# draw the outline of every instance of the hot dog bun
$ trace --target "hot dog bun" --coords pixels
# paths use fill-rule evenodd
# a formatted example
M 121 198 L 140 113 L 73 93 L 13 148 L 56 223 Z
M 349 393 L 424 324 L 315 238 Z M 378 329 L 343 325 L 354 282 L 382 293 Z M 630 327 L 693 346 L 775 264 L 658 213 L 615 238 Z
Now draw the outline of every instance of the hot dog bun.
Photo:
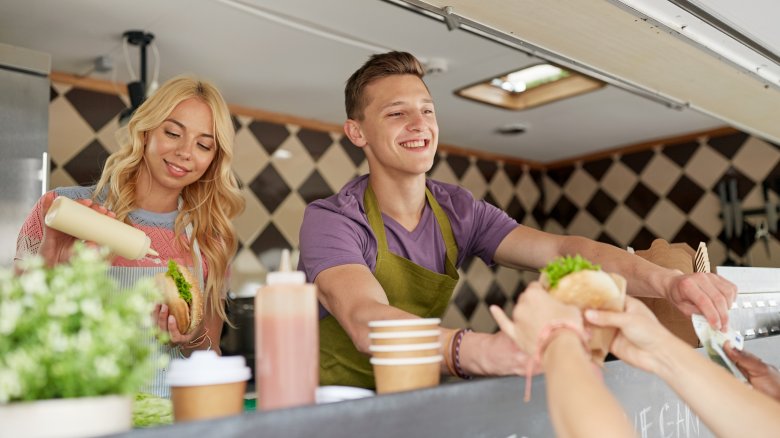
M 165 271 L 155 275 L 155 281 L 163 296 L 163 302 L 169 307 L 169 313 L 175 317 L 179 331 L 183 334 L 189 334 L 196 329 L 202 320 L 203 314 L 203 297 L 197 280 L 189 269 L 184 267 L 178 266 L 179 271 L 190 286 L 191 297 L 191 304 L 189 304 L 181 297 L 175 281 Z

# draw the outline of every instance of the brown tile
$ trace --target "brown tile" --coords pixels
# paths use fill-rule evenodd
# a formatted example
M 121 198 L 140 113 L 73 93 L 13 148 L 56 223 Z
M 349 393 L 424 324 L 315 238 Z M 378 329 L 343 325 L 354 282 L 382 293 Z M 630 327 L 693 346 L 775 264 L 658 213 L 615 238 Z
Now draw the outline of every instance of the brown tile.
M 262 229 L 264 229 L 267 224 L 270 220 L 270 215 L 266 209 L 248 188 L 240 190 L 245 201 L 245 211 L 233 220 L 240 242 L 247 245 L 253 242 Z
M 490 181 L 489 190 L 501 209 L 506 209 L 514 195 L 514 187 L 509 179 L 506 175 L 503 170 L 499 170 Z
M 358 172 L 358 168 L 342 148 L 335 146 L 331 146 L 323 155 L 317 163 L 316 167 L 322 177 L 334 192 L 338 191 L 348 182 L 353 179 Z
M 241 181 L 247 184 L 253 180 L 257 175 L 268 163 L 270 158 L 264 148 L 258 142 L 254 135 L 248 129 L 242 129 L 236 134 L 234 144 L 234 154 L 232 168 Z
M 685 214 L 678 209 L 675 205 L 662 198 L 654 207 L 645 218 L 645 226 L 658 237 L 670 241 L 682 227 L 686 220 Z
M 93 130 L 75 110 L 66 99 L 57 99 L 49 104 L 49 133 L 48 138 L 50 155 L 57 163 L 66 163 L 82 149 L 92 142 L 95 135 Z
M 594 239 L 600 234 L 602 228 L 601 224 L 586 211 L 581 209 L 567 228 L 567 234 L 581 236 Z
M 640 180 L 649 188 L 656 193 L 662 196 L 666 194 L 682 172 L 681 168 L 663 154 L 656 154 L 640 176 Z
M 472 165 L 461 178 L 459 184 L 460 186 L 469 190 L 476 199 L 482 199 L 487 191 L 488 187 L 480 172 Z
M 112 119 L 117 117 L 121 111 L 125 110 L 125 105 L 117 95 L 88 90 L 80 88 L 73 88 L 64 95 L 80 115 L 91 127 L 95 131 L 99 130 Z
M 642 221 L 630 210 L 627 207 L 620 205 L 615 210 L 605 224 L 604 231 L 614 238 L 620 246 L 625 247 L 638 232 L 642 225 Z
M 321 131 L 313 130 L 305 128 L 301 128 L 296 135 L 302 144 L 307 150 L 314 161 L 317 161 L 333 143 L 333 140 L 330 133 Z
M 302 222 L 306 204 L 297 193 L 291 193 L 276 210 L 273 215 L 272 219 L 280 233 L 284 236 L 287 242 L 289 242 L 291 248 L 299 247 L 299 233 Z
M 601 182 L 602 189 L 618 202 L 621 202 L 626 197 L 633 187 L 638 178 L 636 173 L 620 162 L 615 162 L 607 172 Z
M 755 181 L 762 181 L 780 160 L 780 152 L 776 148 L 765 142 L 755 137 L 750 137 L 742 146 L 732 160 L 733 165 L 746 175 Z
M 314 168 L 315 163 L 307 150 L 295 136 L 290 136 L 277 150 L 270 158 L 276 169 L 287 184 L 290 189 L 295 190 L 308 176 Z
M 724 172 L 729 168 L 729 162 L 722 155 L 716 152 L 711 147 L 700 147 L 689 161 L 685 169 L 686 175 L 700 186 L 711 189 L 716 190 L 715 185 Z
M 565 185 L 564 188 L 564 194 L 566 194 L 567 198 L 580 208 L 585 207 L 593 195 L 598 189 L 598 184 L 588 173 L 581 169 L 576 169 Z

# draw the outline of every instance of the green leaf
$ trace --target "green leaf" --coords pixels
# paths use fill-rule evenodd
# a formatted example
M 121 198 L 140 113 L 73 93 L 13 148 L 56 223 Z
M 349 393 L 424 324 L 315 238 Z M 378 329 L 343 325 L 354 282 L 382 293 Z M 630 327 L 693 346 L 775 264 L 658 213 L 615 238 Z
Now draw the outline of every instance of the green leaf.
M 168 265 L 168 269 L 167 276 L 173 279 L 175 283 L 180 296 L 189 306 L 192 302 L 191 286 L 187 280 L 184 277 L 175 261 L 169 259 Z
M 583 270 L 600 270 L 600 266 L 593 264 L 578 254 L 573 257 L 569 256 L 560 257 L 554 260 L 539 271 L 545 274 L 549 282 L 549 286 L 551 289 L 556 287 L 560 279 L 571 273 Z

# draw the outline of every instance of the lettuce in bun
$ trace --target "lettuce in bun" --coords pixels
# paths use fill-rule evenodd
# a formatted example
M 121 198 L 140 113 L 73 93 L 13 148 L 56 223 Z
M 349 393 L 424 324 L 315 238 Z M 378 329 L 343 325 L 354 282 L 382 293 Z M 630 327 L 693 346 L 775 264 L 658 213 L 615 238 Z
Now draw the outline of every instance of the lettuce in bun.
M 188 334 L 195 330 L 202 320 L 203 314 L 203 296 L 197 281 L 189 269 L 181 267 L 174 261 L 170 259 L 167 272 L 158 273 L 155 278 L 158 288 L 162 291 L 164 302 L 169 307 L 169 313 L 175 317 L 179 331 L 183 334 Z

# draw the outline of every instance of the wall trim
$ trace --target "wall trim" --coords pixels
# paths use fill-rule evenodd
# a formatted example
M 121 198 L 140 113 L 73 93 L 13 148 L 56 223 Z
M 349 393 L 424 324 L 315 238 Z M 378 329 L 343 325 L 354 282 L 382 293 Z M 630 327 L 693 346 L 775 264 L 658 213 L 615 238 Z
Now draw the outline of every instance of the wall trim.
M 537 170 L 547 170 L 567 166 L 582 161 L 590 161 L 612 156 L 616 154 L 625 154 L 652 148 L 660 144 L 670 144 L 686 142 L 702 137 L 714 137 L 741 132 L 734 128 L 728 127 L 721 127 L 716 129 L 653 140 L 636 144 L 621 146 L 610 149 L 566 159 L 544 163 L 515 157 L 474 150 L 468 148 L 440 143 L 439 150 L 450 154 L 467 156 L 492 161 L 497 161 Z M 318 131 L 342 133 L 342 125 L 281 113 L 229 104 L 230 111 L 234 114 L 272 123 L 283 124 L 291 124 Z M 111 94 L 127 95 L 125 84 L 117 83 L 105 80 L 87 77 L 82 77 L 66 73 L 54 71 L 50 76 L 52 82 L 59 82 L 90 90 Z

